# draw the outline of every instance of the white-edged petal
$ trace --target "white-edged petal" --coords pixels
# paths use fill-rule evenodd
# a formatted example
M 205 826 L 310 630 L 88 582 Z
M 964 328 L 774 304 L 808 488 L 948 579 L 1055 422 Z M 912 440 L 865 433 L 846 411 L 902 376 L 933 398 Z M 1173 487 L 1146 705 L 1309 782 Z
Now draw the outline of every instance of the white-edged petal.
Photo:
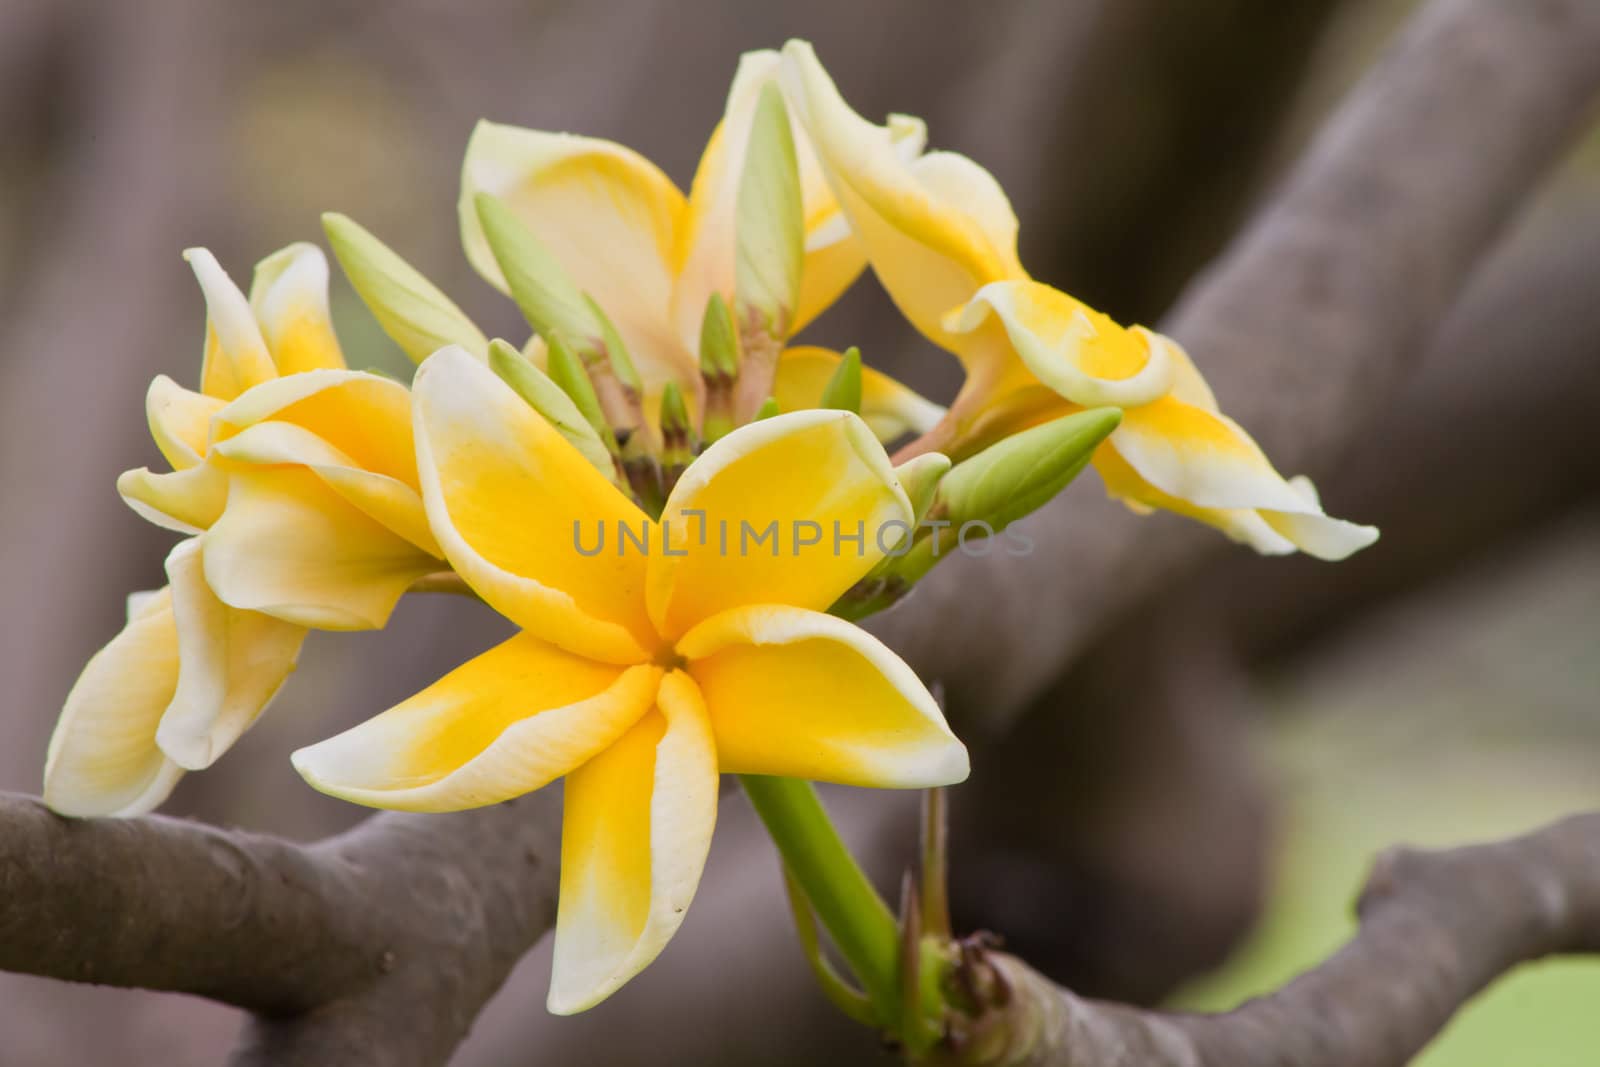
M 718 786 L 717 756 L 700 697 L 692 680 L 677 670 L 662 678 L 657 707 L 612 746 L 566 778 L 559 905 L 548 1007 L 555 1014 L 573 1014 L 602 1001 L 656 958 L 680 926 L 698 885 L 715 824 Z
M 408 700 L 328 740 L 297 751 L 292 758 L 296 768 L 316 789 L 352 802 L 381 808 L 418 811 L 454 811 L 497 803 L 537 789 L 566 774 L 612 745 L 653 706 L 662 670 L 649 664 L 627 668 L 582 659 L 524 633 L 474 658 Z
M 156 729 L 178 685 L 179 653 L 170 589 L 163 589 L 132 602 L 126 627 L 89 660 L 68 695 L 47 751 L 42 798 L 54 811 L 71 816 L 133 816 L 155 809 L 172 790 L 184 772 L 156 746 Z

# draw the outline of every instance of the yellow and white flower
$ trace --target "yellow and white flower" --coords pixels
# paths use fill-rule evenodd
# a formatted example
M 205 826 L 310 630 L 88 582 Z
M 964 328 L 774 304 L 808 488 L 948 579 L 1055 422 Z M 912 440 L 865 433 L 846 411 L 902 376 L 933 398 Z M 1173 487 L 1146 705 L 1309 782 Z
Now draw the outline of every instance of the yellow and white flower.
M 188 536 L 167 559 L 169 586 L 131 606 L 127 627 L 91 660 L 67 699 L 47 759 L 44 796 L 52 808 L 70 814 L 134 814 L 160 804 L 184 770 L 207 767 L 251 725 L 293 669 L 307 628 L 362 629 L 382 626 L 400 595 L 417 577 L 444 569 L 418 490 L 408 390 L 387 378 L 348 370 L 328 318 L 326 260 L 315 246 L 297 243 L 260 262 L 248 299 L 205 249 L 186 253 L 207 301 L 208 321 L 200 391 L 187 390 L 163 375 L 150 385 L 147 407 L 152 434 L 172 471 L 129 470 L 119 478 L 118 489 L 138 514 Z
M 480 274 L 505 293 L 511 290 L 480 219 L 477 197 L 485 192 L 498 198 L 534 234 L 576 286 L 610 317 L 642 380 L 644 411 L 652 419 L 665 384 L 676 381 L 694 412 L 701 412 L 700 337 L 709 299 L 717 293 L 731 306 L 735 297 L 738 198 L 753 126 L 763 90 L 776 82 L 779 54 L 764 50 L 743 56 L 729 94 L 725 113 L 704 151 L 687 197 L 655 165 L 626 147 L 605 140 L 480 122 L 469 143 L 463 168 L 459 216 L 466 255 Z M 846 223 L 800 127 L 792 127 L 801 198 L 804 251 L 796 305 L 786 317 L 786 341 L 833 303 L 866 267 L 865 249 Z M 839 359 L 838 353 L 813 347 L 785 352 L 779 359 L 775 393 L 792 405 L 815 404 L 826 375 Z M 875 427 L 927 429 L 943 410 L 899 386 L 867 392 L 862 413 Z M 921 150 L 925 131 L 916 119 L 892 120 L 890 151 L 910 159 Z M 535 341 L 528 354 L 542 366 L 542 345 Z M 596 338 L 569 338 L 577 346 Z
M 1028 277 L 1016 254 L 1017 219 L 1001 187 L 981 165 L 952 152 L 931 152 L 909 160 L 895 150 L 893 128 L 872 124 L 850 109 L 806 42 L 791 41 L 783 50 L 781 79 L 792 110 L 808 131 L 815 156 L 876 273 L 900 310 L 921 333 L 962 360 L 968 379 L 943 422 L 925 441 L 959 459 L 1007 434 L 1083 407 L 1122 406 L 1124 421 L 1095 454 L 1094 462 L 1111 494 L 1137 510 L 1168 509 L 1214 526 L 1264 553 L 1302 551 L 1326 559 L 1340 559 L 1375 541 L 1377 530 L 1327 517 L 1307 479 L 1283 479 L 1244 430 L 1222 413 L 1201 375 L 1175 341 L 1140 327 L 1126 329 L 1080 302 Z
M 428 689 L 360 726 L 294 754 L 295 767 L 315 788 L 358 803 L 405 810 L 444 811 L 494 804 L 566 777 L 560 899 L 550 1008 L 562 1014 L 582 1010 L 604 998 L 654 959 L 678 927 L 696 889 L 715 820 L 719 772 L 799 777 L 867 786 L 922 787 L 961 780 L 968 758 L 928 692 L 906 665 L 876 639 L 825 610 L 885 555 L 874 532 L 915 518 L 883 450 L 857 415 L 817 409 L 772 417 L 734 430 L 698 457 L 676 484 L 659 522 L 650 519 L 496 375 L 462 349 L 446 348 L 422 365 L 413 394 L 419 473 L 429 519 L 448 560 L 480 597 L 523 628 L 518 635 L 463 665 Z M 741 531 L 804 522 L 827 534 L 817 542 L 746 545 Z M 637 538 L 591 545 L 599 526 Z

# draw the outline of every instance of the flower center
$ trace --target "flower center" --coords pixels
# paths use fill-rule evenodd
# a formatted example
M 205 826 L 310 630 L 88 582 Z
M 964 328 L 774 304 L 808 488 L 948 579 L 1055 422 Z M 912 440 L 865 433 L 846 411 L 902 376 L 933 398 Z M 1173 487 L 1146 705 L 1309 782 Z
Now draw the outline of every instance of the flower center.
M 686 668 L 688 662 L 682 655 L 678 654 L 671 643 L 663 642 L 658 648 L 652 658 L 651 662 L 667 671 Z

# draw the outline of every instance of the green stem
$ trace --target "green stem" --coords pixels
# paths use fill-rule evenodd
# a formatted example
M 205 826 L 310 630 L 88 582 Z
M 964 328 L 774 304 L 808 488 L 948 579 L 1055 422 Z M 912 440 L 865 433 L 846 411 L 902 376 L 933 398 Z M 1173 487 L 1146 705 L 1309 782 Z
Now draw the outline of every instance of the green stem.
M 838 835 L 810 782 L 797 779 L 760 776 L 740 776 L 741 784 L 783 858 L 839 952 L 867 994 L 882 1025 L 892 1027 L 900 1012 L 899 972 L 900 936 L 894 916 Z

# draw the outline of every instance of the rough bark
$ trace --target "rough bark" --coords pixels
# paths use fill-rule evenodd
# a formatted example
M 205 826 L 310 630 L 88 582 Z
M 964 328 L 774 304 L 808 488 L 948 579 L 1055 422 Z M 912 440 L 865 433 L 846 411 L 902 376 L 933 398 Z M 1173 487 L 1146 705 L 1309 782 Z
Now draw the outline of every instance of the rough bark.
M 990 962 L 1009 992 L 1004 1046 L 970 1049 L 955 1062 L 1003 1067 L 1401 1067 L 1423 1048 L 1470 998 L 1518 964 L 1558 954 L 1588 954 L 1600 949 L 1600 814 L 1586 814 L 1507 841 L 1436 852 L 1394 849 L 1379 858 L 1359 902 L 1360 931 L 1330 959 L 1276 991 L 1228 1013 L 1208 1016 L 1159 1013 L 1082 999 L 1055 986 L 1016 958 L 997 953 Z M 971 1040 L 1000 1032 L 978 1027 Z
M 387 1067 L 444 1063 L 479 1011 L 517 960 L 554 922 L 560 803 L 556 792 L 544 792 L 488 809 L 452 816 L 380 815 L 344 834 L 310 846 L 168 818 L 70 820 L 51 814 L 35 799 L 0 794 L 0 969 L 64 979 L 198 994 L 255 1012 L 235 1063 L 283 1065 L 359 1062 Z

